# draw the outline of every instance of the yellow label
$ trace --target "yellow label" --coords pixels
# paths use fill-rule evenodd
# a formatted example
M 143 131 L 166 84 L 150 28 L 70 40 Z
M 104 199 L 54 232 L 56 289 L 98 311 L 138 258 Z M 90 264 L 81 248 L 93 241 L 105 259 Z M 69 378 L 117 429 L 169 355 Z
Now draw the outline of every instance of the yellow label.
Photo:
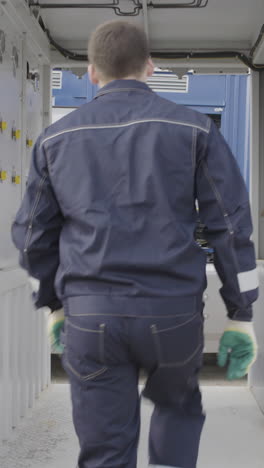
M 12 178 L 12 183 L 17 184 L 17 185 L 20 184 L 21 179 L 20 176 L 16 175 L 13 175 Z
M 1 121 L 0 123 L 0 127 L 1 131 L 3 131 L 7 129 L 7 125 L 8 126 L 6 121 Z
M 7 171 L 0 171 L 0 180 L 3 181 L 7 179 Z
M 12 131 L 12 135 L 13 139 L 17 140 L 20 139 L 21 135 L 21 130 L 17 130 L 13 129 Z
M 27 145 L 28 147 L 32 147 L 33 145 L 33 140 L 31 139 L 27 139 Z

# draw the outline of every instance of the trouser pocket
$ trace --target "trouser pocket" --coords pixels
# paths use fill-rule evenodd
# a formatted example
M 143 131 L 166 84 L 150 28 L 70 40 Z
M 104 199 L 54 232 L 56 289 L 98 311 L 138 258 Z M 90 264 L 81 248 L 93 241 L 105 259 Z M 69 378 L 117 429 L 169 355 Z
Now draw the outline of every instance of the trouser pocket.
M 66 343 L 64 355 L 64 363 L 66 370 L 80 380 L 85 381 L 96 379 L 106 371 L 104 347 L 105 337 L 105 324 L 102 322 L 97 323 L 92 319 L 76 319 L 73 317 L 67 317 L 66 320 L 65 341 Z
M 201 351 L 203 347 L 203 321 L 200 313 L 193 314 L 195 315 L 184 317 L 185 316 L 171 318 L 166 322 L 164 321 L 151 324 L 150 328 L 155 348 L 158 367 L 183 367 L 190 363 Z
M 144 396 L 152 400 L 154 404 L 162 406 L 170 406 L 175 409 L 189 404 L 192 400 L 192 394 L 198 389 L 198 375 L 202 364 L 203 346 L 203 319 L 200 312 L 194 315 L 182 317 L 177 316 L 167 320 L 158 320 L 152 324 L 150 331 L 155 355 L 152 368 L 150 368 L 144 392 Z M 198 404 L 198 412 L 201 412 L 201 406 Z

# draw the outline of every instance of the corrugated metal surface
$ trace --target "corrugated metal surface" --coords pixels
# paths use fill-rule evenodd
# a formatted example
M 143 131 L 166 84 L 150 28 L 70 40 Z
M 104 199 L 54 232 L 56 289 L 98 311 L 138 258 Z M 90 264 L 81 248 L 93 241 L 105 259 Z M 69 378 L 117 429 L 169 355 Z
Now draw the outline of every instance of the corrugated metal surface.
M 152 90 L 158 93 L 164 92 L 167 93 L 188 93 L 189 85 L 189 78 L 187 75 L 179 79 L 177 75 L 170 73 L 155 72 L 152 77 L 148 79 L 147 83 Z
M 62 89 L 62 71 L 57 70 L 53 70 L 52 75 L 52 89 Z
M 250 143 L 250 89 L 248 76 L 231 76 L 226 76 L 226 102 L 222 122 L 222 132 L 226 139 L 232 151 L 235 155 L 241 171 L 248 186 L 249 186 L 249 172 L 250 166 L 249 161 L 250 153 L 249 149 Z
M 46 329 L 47 311 L 43 310 L 35 311 L 31 301 L 31 292 L 26 275 L 20 270 L 14 270 L 0 273 L 0 380 L 0 441 L 9 438 L 12 428 L 16 427 L 19 421 L 34 404 L 34 400 L 38 397 L 41 391 L 50 383 L 50 355 Z

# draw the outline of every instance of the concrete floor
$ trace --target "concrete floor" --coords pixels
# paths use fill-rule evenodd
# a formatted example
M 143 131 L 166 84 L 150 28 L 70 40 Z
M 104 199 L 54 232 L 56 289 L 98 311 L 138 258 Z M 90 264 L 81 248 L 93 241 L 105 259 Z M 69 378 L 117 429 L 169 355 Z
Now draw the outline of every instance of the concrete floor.
M 204 403 L 207 413 L 207 421 L 202 440 L 198 468 L 263 468 L 264 464 L 264 417 L 259 410 L 251 394 L 245 386 L 203 386 Z M 0 445 L 0 468 L 74 468 L 76 464 L 78 445 L 71 422 L 71 412 L 68 383 L 53 384 L 48 391 L 44 392 L 31 413 L 24 419 L 13 433 L 11 440 Z M 149 421 L 152 407 L 148 402 L 144 401 L 142 405 L 142 432 L 140 442 L 138 468 L 147 468 L 147 437 Z

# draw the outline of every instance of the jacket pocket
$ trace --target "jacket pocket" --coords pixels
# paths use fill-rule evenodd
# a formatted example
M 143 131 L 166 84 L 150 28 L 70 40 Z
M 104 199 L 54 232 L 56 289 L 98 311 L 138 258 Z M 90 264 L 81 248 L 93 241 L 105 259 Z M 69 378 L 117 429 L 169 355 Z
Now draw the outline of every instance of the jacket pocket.
M 77 320 L 73 318 L 66 318 L 66 324 L 64 362 L 67 371 L 78 379 L 85 382 L 85 381 L 94 380 L 106 372 L 107 368 L 105 364 L 104 346 L 105 340 L 105 324 L 103 323 L 93 324 L 89 325 L 83 321 Z
M 156 353 L 158 367 L 183 367 L 193 362 L 203 352 L 203 320 L 200 313 L 196 313 L 195 315 L 185 317 L 181 316 L 176 316 L 167 323 L 163 320 L 151 325 L 150 327 Z

